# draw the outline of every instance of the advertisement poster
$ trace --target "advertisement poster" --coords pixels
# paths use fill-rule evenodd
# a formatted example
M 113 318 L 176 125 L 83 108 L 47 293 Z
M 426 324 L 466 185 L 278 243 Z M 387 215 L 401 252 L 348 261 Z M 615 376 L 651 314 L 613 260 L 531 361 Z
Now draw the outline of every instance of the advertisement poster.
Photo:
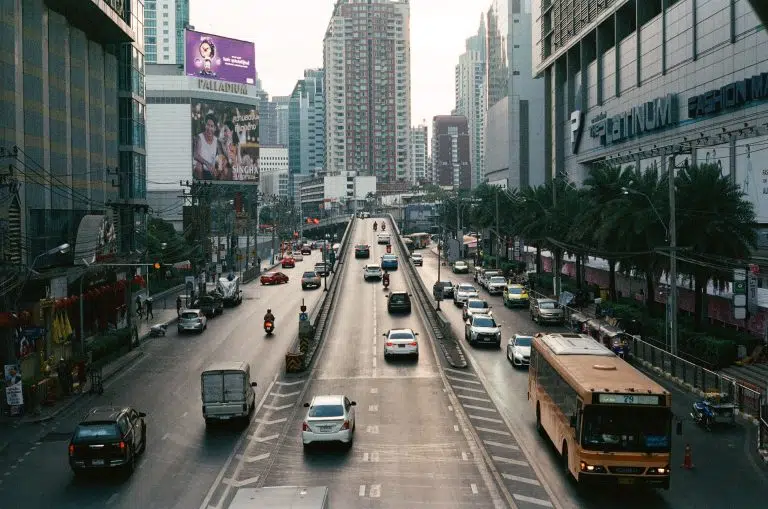
M 11 407 L 11 413 L 13 414 L 18 413 L 19 409 L 23 403 L 23 387 L 20 367 L 16 364 L 9 364 L 4 366 L 4 384 L 7 404 Z
M 715 164 L 721 168 L 721 174 L 724 176 L 730 176 L 730 146 L 726 144 L 716 146 L 698 149 L 697 149 L 696 154 L 697 164 Z
M 768 158 L 766 158 L 766 150 L 768 150 L 768 136 L 737 140 L 735 149 L 736 153 L 736 170 L 735 181 L 740 187 L 746 198 L 753 204 L 757 223 L 768 223 Z
M 223 183 L 257 183 L 259 179 L 258 163 L 259 153 L 259 115 L 255 106 L 219 101 L 207 101 L 203 102 L 193 102 L 191 107 L 193 158 L 192 165 L 193 179 L 205 181 L 217 181 Z
M 216 35 L 187 30 L 185 34 L 185 72 L 187 76 L 253 85 L 255 81 L 256 72 L 255 67 L 255 43 L 228 38 Z

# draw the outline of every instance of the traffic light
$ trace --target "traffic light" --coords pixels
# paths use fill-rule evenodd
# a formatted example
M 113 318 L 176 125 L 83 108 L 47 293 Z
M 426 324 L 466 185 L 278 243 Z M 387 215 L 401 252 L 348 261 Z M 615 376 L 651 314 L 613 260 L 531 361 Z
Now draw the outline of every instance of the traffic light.
M 161 264 L 158 262 L 154 262 L 153 267 L 155 270 L 159 270 L 161 268 Z

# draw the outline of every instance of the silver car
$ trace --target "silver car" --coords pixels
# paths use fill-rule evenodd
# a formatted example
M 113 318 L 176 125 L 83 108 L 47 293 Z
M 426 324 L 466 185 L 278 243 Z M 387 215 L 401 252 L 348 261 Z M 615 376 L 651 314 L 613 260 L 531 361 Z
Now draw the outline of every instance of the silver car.
M 381 279 L 383 275 L 381 266 L 374 264 L 367 264 L 364 269 L 364 278 L 367 282 L 368 279 Z
M 475 314 L 483 314 L 492 315 L 491 306 L 484 300 L 475 298 L 471 298 L 466 301 L 463 307 L 462 314 L 462 318 L 466 321 L 467 319 Z
M 180 314 L 178 322 L 178 332 L 181 333 L 188 331 L 195 331 L 201 334 L 207 327 L 207 319 L 204 313 L 198 309 L 185 309 Z
M 472 298 L 476 298 L 480 295 L 477 290 L 473 285 L 466 283 L 460 283 L 454 292 L 454 304 L 457 306 L 462 306 L 468 299 Z
M 533 337 L 519 334 L 515 334 L 508 342 L 506 356 L 508 360 L 512 363 L 514 367 L 525 367 L 529 366 L 530 360 L 531 344 Z
M 384 346 L 384 358 L 387 359 L 398 356 L 411 356 L 418 360 L 419 352 L 419 347 L 417 339 L 418 334 L 411 329 L 393 329 L 382 335 L 386 338 Z
M 305 448 L 314 443 L 329 442 L 340 442 L 351 447 L 354 439 L 355 423 L 355 407 L 357 403 L 342 395 L 324 395 L 313 397 L 312 402 L 303 404 L 308 410 L 302 425 L 302 441 Z
M 499 348 L 501 341 L 501 329 L 492 316 L 486 315 L 475 314 L 466 321 L 465 332 L 465 339 L 473 346 L 477 344 L 492 344 Z
M 506 279 L 502 276 L 493 276 L 488 280 L 487 287 L 488 292 L 492 295 L 501 295 L 506 287 L 507 283 Z
M 540 298 L 530 300 L 530 311 L 531 319 L 537 323 L 564 323 L 564 313 L 563 309 L 556 300 L 545 298 Z

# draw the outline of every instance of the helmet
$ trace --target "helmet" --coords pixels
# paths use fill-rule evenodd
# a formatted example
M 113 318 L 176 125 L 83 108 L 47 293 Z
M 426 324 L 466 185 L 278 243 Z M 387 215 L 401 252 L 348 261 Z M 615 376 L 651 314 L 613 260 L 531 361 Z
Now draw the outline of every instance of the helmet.
M 269 309 L 268 308 L 267 313 L 271 313 L 271 309 Z

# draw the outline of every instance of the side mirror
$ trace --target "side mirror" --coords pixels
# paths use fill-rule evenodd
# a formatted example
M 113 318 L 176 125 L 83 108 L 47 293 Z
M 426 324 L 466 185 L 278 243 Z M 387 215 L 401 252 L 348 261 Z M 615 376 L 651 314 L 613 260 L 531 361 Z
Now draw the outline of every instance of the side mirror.
M 357 402 L 355 401 L 351 401 L 351 406 L 356 406 L 357 404 Z
M 468 319 L 466 322 L 466 325 L 471 325 L 471 320 Z
M 387 334 L 385 333 L 381 335 L 384 337 L 387 337 Z
M 419 333 L 418 332 L 414 332 L 415 337 L 416 336 L 419 336 Z
M 144 412 L 139 412 L 139 417 L 143 418 L 147 416 L 148 415 Z
M 310 406 L 309 403 L 304 403 L 303 407 L 304 406 L 306 408 L 308 408 Z
M 251 382 L 250 386 L 253 387 L 257 387 L 257 382 Z
M 577 416 L 575 415 L 571 415 L 570 418 L 570 427 L 575 428 L 577 427 Z
M 488 308 L 489 310 L 493 308 L 493 306 L 488 306 Z

